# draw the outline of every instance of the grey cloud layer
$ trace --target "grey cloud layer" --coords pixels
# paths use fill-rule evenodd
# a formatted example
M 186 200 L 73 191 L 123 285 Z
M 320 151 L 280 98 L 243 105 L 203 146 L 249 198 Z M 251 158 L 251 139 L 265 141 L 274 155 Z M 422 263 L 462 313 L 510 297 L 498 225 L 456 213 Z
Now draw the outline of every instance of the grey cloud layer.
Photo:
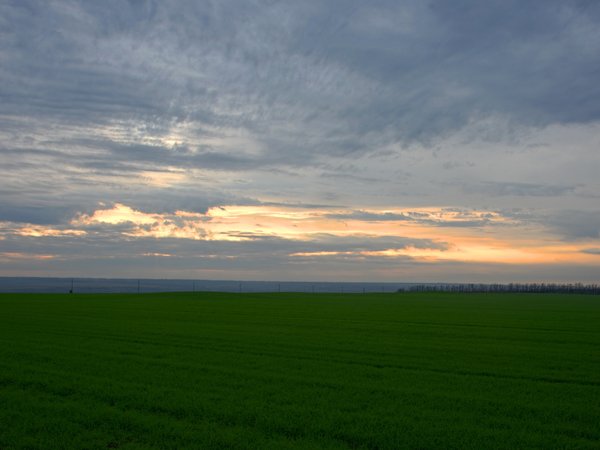
M 514 123 L 536 125 L 586 123 L 600 120 L 599 86 L 596 80 L 600 65 L 600 8 L 593 2 L 525 1 L 390 2 L 351 2 L 119 1 L 101 2 L 11 0 L 0 6 L 2 42 L 0 49 L 0 113 L 6 133 L 13 132 L 12 149 L 38 151 L 59 150 L 55 160 L 89 169 L 137 171 L 140 165 L 201 167 L 213 170 L 249 170 L 267 166 L 306 166 L 327 155 L 335 157 L 368 153 L 397 142 L 432 142 L 483 117 L 498 115 Z M 190 124 L 179 147 L 173 150 L 160 143 L 142 145 L 143 136 L 166 137 L 181 124 Z M 246 143 L 218 144 L 232 129 L 246 131 Z M 52 132 L 60 122 L 79 129 L 79 136 Z M 121 132 L 102 129 L 119 124 Z
M 291 145 L 310 127 L 313 132 L 297 144 L 307 152 L 341 153 L 367 150 L 374 139 L 429 139 L 462 126 L 479 115 L 502 114 L 516 121 L 537 124 L 590 122 L 600 119 L 597 52 L 600 47 L 599 6 L 593 2 L 528 1 L 387 2 L 196 2 L 178 1 L 44 2 L 22 0 L 5 2 L 2 8 L 2 114 L 36 116 L 90 125 L 118 120 L 143 119 L 151 133 L 167 132 L 176 121 L 189 120 L 203 124 L 243 127 L 258 133 L 265 146 Z M 286 149 L 267 149 L 273 154 Z
M 78 213 L 89 213 L 102 204 L 122 203 L 147 212 L 205 211 L 212 206 L 226 204 L 335 204 L 354 212 L 343 218 L 369 221 L 400 220 L 404 217 L 362 212 L 372 206 L 452 206 L 493 210 L 521 208 L 520 220 L 543 225 L 565 240 L 599 238 L 598 195 L 600 116 L 600 3 L 595 1 L 515 0 L 354 1 L 112 0 L 93 2 L 74 0 L 7 0 L 0 3 L 0 221 L 64 225 Z M 477 227 L 490 225 L 486 217 L 439 225 Z M 257 240 L 256 245 L 269 254 L 272 243 Z M 318 242 L 314 251 L 337 247 L 329 242 Z M 181 180 L 161 183 L 159 178 L 179 175 Z
M 8 274 L 20 272 L 30 274 L 66 271 L 70 273 L 92 273 L 96 276 L 107 276 L 118 267 L 118 276 L 132 275 L 142 271 L 150 276 L 175 277 L 201 273 L 204 278 L 234 276 L 239 278 L 256 277 L 263 279 L 301 279 L 311 272 L 313 279 L 331 279 L 333 270 L 352 267 L 355 271 L 362 264 L 367 272 L 383 267 L 387 268 L 405 265 L 414 260 L 408 257 L 390 259 L 385 257 L 352 255 L 358 252 L 405 248 L 410 247 L 445 250 L 448 246 L 443 242 L 394 236 L 351 236 L 343 237 L 324 234 L 316 235 L 309 241 L 298 241 L 272 237 L 244 235 L 247 241 L 201 241 L 174 239 L 161 239 L 149 238 L 123 239 L 115 238 L 119 233 L 131 231 L 131 224 L 124 223 L 119 225 L 97 225 L 85 228 L 88 234 L 82 237 L 66 236 L 36 237 L 15 236 L 10 228 L 0 229 L 0 237 L 4 237 L 0 246 L 0 270 Z M 293 256 L 297 253 L 324 252 L 347 252 L 351 255 L 330 256 L 322 260 L 315 259 L 308 256 Z M 340 272 L 337 279 L 348 279 L 348 275 Z M 331 267 L 336 260 L 339 267 Z M 35 255 L 48 257 L 36 259 Z

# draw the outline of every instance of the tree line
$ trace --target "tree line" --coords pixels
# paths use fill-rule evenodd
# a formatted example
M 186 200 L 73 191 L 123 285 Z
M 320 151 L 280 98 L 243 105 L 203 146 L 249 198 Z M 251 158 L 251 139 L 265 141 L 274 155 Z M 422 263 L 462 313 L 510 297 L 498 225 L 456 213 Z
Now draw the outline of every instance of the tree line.
M 404 288 L 398 289 L 398 292 L 448 292 L 481 293 L 548 293 L 591 294 L 600 295 L 600 284 L 567 283 L 563 284 L 559 283 L 519 283 L 497 284 L 467 283 L 433 283 L 431 284 L 419 284 Z

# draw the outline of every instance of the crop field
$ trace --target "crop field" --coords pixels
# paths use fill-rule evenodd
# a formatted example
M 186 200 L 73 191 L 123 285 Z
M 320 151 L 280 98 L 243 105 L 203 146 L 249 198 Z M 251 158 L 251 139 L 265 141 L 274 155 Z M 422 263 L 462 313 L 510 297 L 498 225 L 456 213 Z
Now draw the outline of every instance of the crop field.
M 600 298 L 596 296 L 541 294 L 283 294 L 168 293 L 132 295 L 114 294 L 62 295 L 0 294 L 0 449 L 180 449 L 187 448 L 216 449 L 381 449 L 600 448 Z

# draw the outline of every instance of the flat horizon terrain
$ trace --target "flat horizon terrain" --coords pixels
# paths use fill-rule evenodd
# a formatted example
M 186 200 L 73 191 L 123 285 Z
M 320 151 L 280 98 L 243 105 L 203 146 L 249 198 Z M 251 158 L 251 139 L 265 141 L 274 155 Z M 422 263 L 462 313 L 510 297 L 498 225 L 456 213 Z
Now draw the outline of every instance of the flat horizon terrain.
M 596 296 L 550 294 L 491 294 L 413 293 L 382 294 L 208 293 L 116 294 L 0 294 L 0 449 L 184 449 L 243 449 L 554 448 L 600 449 L 600 298 Z

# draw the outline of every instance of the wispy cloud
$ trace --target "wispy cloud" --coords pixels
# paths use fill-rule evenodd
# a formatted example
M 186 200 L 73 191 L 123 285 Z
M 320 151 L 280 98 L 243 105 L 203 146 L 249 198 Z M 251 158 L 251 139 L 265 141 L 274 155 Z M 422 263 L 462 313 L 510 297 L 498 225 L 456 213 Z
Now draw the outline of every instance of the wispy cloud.
M 506 182 L 483 182 L 480 183 L 462 186 L 468 192 L 477 192 L 493 196 L 531 197 L 553 197 L 553 198 L 567 194 L 572 193 L 576 190 L 576 186 L 570 186 L 546 184 Z

